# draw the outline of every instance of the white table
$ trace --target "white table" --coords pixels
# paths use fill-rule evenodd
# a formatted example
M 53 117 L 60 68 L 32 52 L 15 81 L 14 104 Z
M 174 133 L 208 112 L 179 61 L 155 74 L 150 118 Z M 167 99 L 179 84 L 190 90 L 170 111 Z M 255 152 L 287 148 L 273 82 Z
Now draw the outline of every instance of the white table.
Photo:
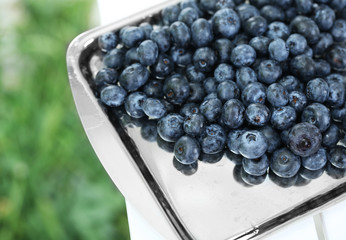
M 344 201 L 333 206 L 321 213 L 312 217 L 306 217 L 278 230 L 269 237 L 264 238 L 268 240 L 341 240 L 346 239 L 346 202 Z M 136 13 L 142 10 L 147 9 L 162 2 L 162 0 L 98 0 L 98 4 L 100 16 L 99 16 L 101 25 L 105 25 L 112 22 L 119 20 Z M 130 203 L 126 201 L 126 206 L 127 210 L 130 233 L 132 240 L 165 240 L 145 219 Z

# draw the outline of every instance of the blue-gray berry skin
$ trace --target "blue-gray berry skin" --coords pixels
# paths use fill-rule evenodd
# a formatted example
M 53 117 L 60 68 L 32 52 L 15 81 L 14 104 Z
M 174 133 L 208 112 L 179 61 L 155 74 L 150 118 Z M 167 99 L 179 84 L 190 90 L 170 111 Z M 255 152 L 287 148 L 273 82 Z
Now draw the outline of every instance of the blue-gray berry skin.
M 97 90 L 100 91 L 105 87 L 110 84 L 112 85 L 116 84 L 116 83 L 118 79 L 118 72 L 111 68 L 103 68 L 97 73 L 93 82 Z
M 183 76 L 179 74 L 175 74 L 166 79 L 163 87 L 163 91 L 165 96 L 168 101 L 174 104 L 181 104 L 185 102 L 189 96 L 190 88 L 187 80 Z
M 186 134 L 193 136 L 197 136 L 201 134 L 204 129 L 206 121 L 203 115 L 198 113 L 188 116 L 184 121 L 183 126 L 183 127 Z
M 232 9 L 236 6 L 233 0 L 221 0 L 217 1 L 217 2 L 215 6 L 217 10 L 223 9 L 224 8 L 228 8 Z
M 300 89 L 300 83 L 297 78 L 293 77 L 295 76 L 287 75 L 280 79 L 278 82 L 279 83 L 289 92 L 295 91 L 299 91 Z
M 209 94 L 217 91 L 218 82 L 217 82 L 215 78 L 211 77 L 207 78 L 206 78 L 203 83 L 204 89 L 207 94 Z
M 341 169 L 346 169 L 346 148 L 343 146 L 337 146 L 333 148 L 329 151 L 328 158 L 329 162 L 334 166 Z
M 187 117 L 193 114 L 199 113 L 199 105 L 195 103 L 190 103 L 190 102 L 185 104 L 181 107 L 179 112 L 181 116 L 186 117 Z
M 326 103 L 329 106 L 333 108 L 337 108 L 340 107 L 345 104 L 346 94 L 346 86 L 344 82 L 330 78 L 326 78 L 326 81 L 328 85 L 329 91 L 329 92 Z
M 198 83 L 189 83 L 190 91 L 190 95 L 187 101 L 192 102 L 198 102 L 198 103 L 202 101 L 203 100 L 205 96 L 205 92 L 202 84 Z
M 319 178 L 324 172 L 325 169 L 323 168 L 316 170 L 310 170 L 303 167 L 298 171 L 300 172 L 298 172 L 301 177 L 307 179 L 307 180 L 311 180 Z
M 160 53 L 163 53 L 168 51 L 171 45 L 171 37 L 170 32 L 168 28 L 159 28 L 153 30 L 150 35 L 150 39 L 156 43 L 159 49 Z
M 214 92 L 209 94 L 202 100 L 205 101 L 211 99 L 218 98 L 217 94 L 218 93 Z
M 255 72 L 252 68 L 248 67 L 240 67 L 236 72 L 236 82 L 241 91 L 242 90 L 249 84 L 255 82 L 257 82 L 257 76 Z
M 322 56 L 327 50 L 334 42 L 332 35 L 329 33 L 322 33 L 320 34 L 320 38 L 318 41 L 313 47 L 314 55 L 317 56 Z
M 191 82 L 197 82 L 199 83 L 204 81 L 206 77 L 204 73 L 197 70 L 195 66 L 191 65 L 187 67 L 186 71 L 186 75 L 187 79 Z
M 297 33 L 300 34 L 305 37 L 308 43 L 309 44 L 313 44 L 317 42 L 319 38 L 320 32 L 320 31 L 317 25 L 311 18 L 304 16 L 297 16 L 292 20 L 290 24 L 290 28 L 293 33 Z
M 306 97 L 311 101 L 318 102 L 322 103 L 326 101 L 329 94 L 329 88 L 328 84 L 324 79 L 320 78 L 316 78 L 309 81 L 306 86 Z
M 315 153 L 307 157 L 304 157 L 300 160 L 302 160 L 302 166 L 307 169 L 310 170 L 317 170 L 322 168 L 326 165 L 327 161 L 327 151 L 323 148 L 319 148 L 319 150 Z
M 221 35 L 221 36 L 226 38 L 230 38 L 234 36 L 238 33 L 239 30 L 241 25 L 239 17 L 237 13 L 232 9 L 224 8 L 226 9 L 221 9 L 217 11 L 214 15 L 212 19 L 213 28 L 215 33 Z
M 271 41 L 268 37 L 262 36 L 257 36 L 259 37 L 255 37 L 250 40 L 249 45 L 253 47 L 254 48 L 256 52 L 256 56 L 261 57 L 266 57 L 268 54 L 268 47 Z
M 259 10 L 256 7 L 249 4 L 241 4 L 236 7 L 236 10 L 239 16 L 239 17 L 243 23 L 250 18 L 255 16 L 259 16 L 260 14 Z
M 296 111 L 296 112 L 300 112 L 304 109 L 308 102 L 308 101 L 304 93 L 297 91 L 293 91 L 289 93 L 288 98 L 289 102 L 289 106 L 293 107 Z
M 183 22 L 188 26 L 191 27 L 191 26 L 195 20 L 197 20 L 199 17 L 198 11 L 194 8 L 190 7 L 189 7 L 182 9 L 182 10 L 179 15 L 178 20 L 178 21 Z
M 290 60 L 290 68 L 291 74 L 292 74 L 300 80 L 304 82 L 306 82 L 313 78 L 315 75 L 315 64 L 312 58 L 308 56 L 303 54 L 304 55 L 299 55 Z
M 158 57 L 156 62 L 150 67 L 151 73 L 153 75 L 158 79 L 162 79 L 169 75 L 174 69 L 174 62 L 172 58 L 169 55 L 165 54 L 160 54 Z
M 142 108 L 145 114 L 151 119 L 159 119 L 163 117 L 166 114 L 167 110 L 164 104 L 158 99 L 151 98 L 147 98 L 144 102 L 142 106 Z
M 284 21 L 285 19 L 285 14 L 282 8 L 278 7 L 280 6 L 270 5 L 269 4 L 264 6 L 263 6 L 260 11 L 262 16 L 269 22 L 278 21 Z
M 264 104 L 266 100 L 266 90 L 265 86 L 261 83 L 257 82 L 255 82 L 247 85 L 243 90 L 241 96 L 242 101 L 245 106 L 247 106 L 251 104 L 252 103 L 260 103 Z
M 224 151 L 221 151 L 221 152 L 214 154 L 207 154 L 202 152 L 200 155 L 199 159 L 200 161 L 205 163 L 212 164 L 219 162 L 223 157 L 224 155 Z
M 146 40 L 142 42 L 137 49 L 137 53 L 139 58 L 140 63 L 145 66 L 148 66 L 153 65 L 156 61 L 158 57 L 158 54 L 159 50 L 157 45 L 154 41 L 150 40 Z
M 277 83 L 273 83 L 268 87 L 266 92 L 267 96 L 267 100 L 272 106 L 276 107 L 285 106 L 288 102 L 288 95 L 286 90 L 281 84 Z
M 225 81 L 223 82 L 222 82 L 218 85 L 217 90 L 218 98 L 224 102 L 229 100 L 232 99 L 239 99 L 240 95 L 240 91 L 236 83 L 232 81 Z
M 240 175 L 241 179 L 247 184 L 251 186 L 254 185 L 258 185 L 264 182 L 267 176 L 267 173 L 263 174 L 264 175 L 257 176 L 250 174 L 247 173 L 244 168 L 241 168 Z
M 193 24 L 191 26 L 191 34 L 192 40 L 193 42 L 196 47 L 205 47 L 209 45 L 212 41 L 214 37 L 213 34 L 212 26 L 206 19 L 200 18 L 193 22 Z
M 127 93 L 122 87 L 114 85 L 110 85 L 110 86 L 103 88 L 100 95 L 101 101 L 106 105 L 110 107 L 117 107 L 123 104 L 125 100 Z
M 287 144 L 290 150 L 295 154 L 302 157 L 307 157 L 317 152 L 321 145 L 322 141 L 322 136 L 318 128 L 310 123 L 305 122 L 303 123 L 299 123 L 292 127 L 292 128 L 289 132 L 288 137 Z
M 315 73 L 316 77 L 325 77 L 331 73 L 331 67 L 329 63 L 326 60 L 322 59 L 315 59 Z
M 143 104 L 147 98 L 147 96 L 145 93 L 141 92 L 136 92 L 129 94 L 124 103 L 125 109 L 128 115 L 134 118 L 141 118 L 145 116 L 145 113 L 144 113 L 142 108 Z
M 240 142 L 239 140 L 242 135 L 245 131 L 246 130 L 240 129 L 234 129 L 229 132 L 227 136 L 227 146 L 230 151 L 235 154 L 239 155 L 239 150 L 238 150 Z
M 337 19 L 334 24 L 330 32 L 331 32 L 332 35 L 334 40 L 337 42 L 342 42 L 346 41 L 346 20 L 342 19 Z
M 236 99 L 229 99 L 224 105 L 222 109 L 221 116 L 221 120 L 223 124 L 230 128 L 234 129 L 239 127 L 243 124 L 244 118 L 244 114 L 245 108 L 241 101 L 240 101 Z
M 290 30 L 288 26 L 282 22 L 276 21 L 274 22 L 273 22 L 268 25 L 268 29 L 266 33 L 266 36 L 271 39 L 282 38 L 280 39 L 286 40 L 290 34 Z
M 223 128 L 219 125 L 215 124 L 211 124 L 211 125 L 205 127 L 199 137 L 199 144 L 200 142 L 201 150 L 205 153 L 210 154 L 214 154 L 222 151 L 224 148 L 226 141 L 226 134 Z
M 259 103 L 252 103 L 254 104 L 250 104 L 246 109 L 245 114 L 245 118 L 249 124 L 257 127 L 264 126 L 270 119 L 270 111 L 267 106 L 264 105 Z
M 330 64 L 332 68 L 333 69 L 337 71 L 346 71 L 346 47 L 341 45 L 334 45 L 327 51 L 326 55 L 326 59 Z
M 170 31 L 172 38 L 173 42 L 179 47 L 183 47 L 184 48 L 188 46 L 190 42 L 191 38 L 191 35 L 189 27 L 184 23 L 182 22 L 176 21 L 170 25 Z
M 146 140 L 150 142 L 155 142 L 157 139 L 157 122 L 154 120 L 148 120 L 150 121 L 146 121 L 141 128 L 141 136 Z
M 260 132 L 256 130 L 249 130 L 247 131 L 246 131 L 240 136 L 239 141 L 240 141 L 238 149 L 239 152 L 243 157 L 251 159 L 256 159 L 262 156 L 266 151 L 268 147 L 267 140 L 265 136 Z
M 147 96 L 155 98 L 161 98 L 163 97 L 163 93 L 162 88 L 163 90 L 163 85 L 161 81 L 157 80 L 152 80 L 145 84 L 143 90 L 143 91 Z
M 280 187 L 283 188 L 288 188 L 293 186 L 297 184 L 299 180 L 299 174 L 297 174 L 292 177 L 287 178 L 281 177 L 276 174 L 271 170 L 270 170 L 268 175 L 269 175 L 270 180 Z
M 104 57 L 103 62 L 106 67 L 110 68 L 117 69 L 121 68 L 124 64 L 125 53 L 124 49 L 116 48 L 114 49 L 109 51 Z
M 181 47 L 175 46 L 173 46 L 170 50 L 170 55 L 176 65 L 183 67 L 184 67 L 192 63 L 192 55 L 191 51 Z
M 271 126 L 267 125 L 263 127 L 258 130 L 266 137 L 268 146 L 267 151 L 268 153 L 272 153 L 273 152 L 281 145 L 281 141 L 280 136 L 277 131 L 272 128 Z
M 153 27 L 150 23 L 146 22 L 141 22 L 143 23 L 139 24 L 139 27 L 142 28 L 145 34 L 145 39 L 149 39 L 150 37 L 151 32 L 153 31 Z
M 200 147 L 197 141 L 195 138 L 188 136 L 183 136 L 175 143 L 174 150 L 174 154 L 176 158 L 180 163 L 185 164 L 191 164 L 197 161 L 200 154 Z
M 339 128 L 337 125 L 333 124 L 330 125 L 330 126 L 323 134 L 322 144 L 327 147 L 330 148 L 336 146 L 337 142 L 339 141 L 341 137 L 341 133 Z
M 333 165 L 328 161 L 326 165 L 326 169 L 325 170 L 327 174 L 331 177 L 335 179 L 340 179 L 346 176 L 346 169 L 344 169 L 338 168 Z
M 176 142 L 180 137 L 184 135 L 183 125 L 184 121 L 184 119 L 181 115 L 173 113 L 171 113 L 162 118 L 158 121 L 157 128 L 158 133 L 162 139 L 168 142 Z
M 274 39 L 269 45 L 268 49 L 269 53 L 269 56 L 273 59 L 279 62 L 282 62 L 288 59 L 289 53 L 289 49 L 284 40 L 283 40 L 279 38 L 278 39 Z
M 258 80 L 266 84 L 270 84 L 276 82 L 278 78 L 279 79 L 282 74 L 282 69 L 280 65 L 277 61 L 273 60 L 263 60 L 259 65 L 257 73 Z
M 297 174 L 301 165 L 301 161 L 300 157 L 291 152 L 290 150 L 286 148 L 281 148 L 283 149 L 276 150 L 273 154 L 270 160 L 270 167 L 273 172 L 277 175 L 284 178 L 288 178 L 292 177 Z
M 214 65 L 215 65 L 217 60 L 217 56 L 215 55 L 215 51 L 208 47 L 201 47 L 203 48 L 198 48 L 195 52 L 193 56 L 193 63 L 197 70 L 203 72 L 209 72 L 213 70 Z
M 269 166 L 269 160 L 266 154 L 264 154 L 258 159 L 253 159 L 243 158 L 242 163 L 242 164 L 244 171 L 251 175 L 258 176 L 260 176 L 266 173 Z
M 162 10 L 161 14 L 163 23 L 165 25 L 169 25 L 178 20 L 179 15 L 181 10 L 179 6 L 175 5 L 171 5 Z
M 332 119 L 336 122 L 342 122 L 346 117 L 346 106 L 345 106 L 341 108 L 333 109 L 331 111 L 331 115 Z
M 213 44 L 213 48 L 215 51 L 218 57 L 219 62 L 222 63 L 228 63 L 230 62 L 230 58 L 229 57 L 234 47 L 234 45 L 229 39 L 225 38 L 222 38 L 215 40 Z
M 117 35 L 115 33 L 111 32 L 101 35 L 98 39 L 98 45 L 102 52 L 107 52 L 113 49 L 117 46 L 119 40 Z
M 139 61 L 138 55 L 137 52 L 137 47 L 135 47 L 128 49 L 126 52 L 124 62 L 125 66 L 130 65 L 134 63 L 138 63 Z
M 173 164 L 174 168 L 183 174 L 187 176 L 190 176 L 196 173 L 198 169 L 198 161 L 196 161 L 190 164 L 182 164 L 182 163 L 178 161 L 176 157 L 173 157 Z
M 289 49 L 290 54 L 294 55 L 298 55 L 303 53 L 307 46 L 307 42 L 305 38 L 305 37 L 299 34 L 291 34 L 286 41 L 287 46 Z
M 231 61 L 236 67 L 249 66 L 253 64 L 256 58 L 256 52 L 250 45 L 244 44 L 242 44 L 237 46 L 232 50 L 231 57 Z
M 326 5 L 319 5 L 317 9 L 314 12 L 313 20 L 315 21 L 321 31 L 328 31 L 333 26 L 335 19 L 335 13 L 333 9 Z
M 138 63 L 134 63 L 123 70 L 119 78 L 119 82 L 123 88 L 124 87 L 127 91 L 134 91 L 143 86 L 147 81 L 149 77 L 149 72 L 145 67 Z
M 284 106 L 282 107 L 276 108 L 272 113 L 271 119 L 271 123 L 273 127 L 280 130 L 284 130 L 289 128 L 292 127 L 296 120 L 296 114 L 295 109 L 289 106 Z
M 330 114 L 330 110 L 324 105 L 319 103 L 313 103 L 309 105 L 303 110 L 301 117 L 301 121 L 303 122 L 307 122 L 316 126 L 320 131 L 321 132 L 323 132 L 329 128 L 331 120 Z
M 245 21 L 244 26 L 244 28 L 245 32 L 252 36 L 261 36 L 266 31 L 268 26 L 267 21 L 264 17 L 260 16 L 254 16 Z
M 145 33 L 143 29 L 139 27 L 134 26 L 130 26 L 125 29 L 124 30 L 120 35 L 121 39 L 123 43 L 127 48 L 131 48 L 136 46 L 145 39 Z
M 209 122 L 213 122 L 217 120 L 221 113 L 222 103 L 218 98 L 211 98 L 213 99 L 204 100 L 199 107 L 200 113 L 202 113 Z
M 234 76 L 234 71 L 232 66 L 228 64 L 222 63 L 217 66 L 214 71 L 214 78 L 215 78 L 217 82 L 221 83 L 221 82 L 229 80 L 233 80 Z

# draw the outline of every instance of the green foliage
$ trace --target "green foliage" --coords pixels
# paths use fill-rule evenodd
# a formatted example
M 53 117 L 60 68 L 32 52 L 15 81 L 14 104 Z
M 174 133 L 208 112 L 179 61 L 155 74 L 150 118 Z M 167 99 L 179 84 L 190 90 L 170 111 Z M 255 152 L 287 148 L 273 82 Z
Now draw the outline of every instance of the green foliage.
M 77 35 L 87 29 L 92 1 L 76 0 L 49 1 L 37 0 L 24 0 L 17 6 L 22 10 L 21 21 L 15 31 L 15 42 L 17 56 L 12 56 L 18 61 L 11 65 L 16 74 L 14 79 L 0 79 L 0 240 L 22 239 L 129 239 L 124 199 L 114 186 L 95 155 L 88 141 L 78 118 L 67 79 L 65 55 L 68 43 Z M 5 71 L 0 68 L 0 75 Z

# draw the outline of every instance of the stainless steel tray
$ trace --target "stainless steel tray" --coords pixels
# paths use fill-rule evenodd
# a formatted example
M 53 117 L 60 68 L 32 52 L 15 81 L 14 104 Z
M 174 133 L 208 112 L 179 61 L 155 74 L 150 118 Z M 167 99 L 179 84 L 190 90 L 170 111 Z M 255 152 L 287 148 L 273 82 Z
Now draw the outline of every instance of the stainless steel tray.
M 77 110 L 86 133 L 98 157 L 108 174 L 127 200 L 167 239 L 197 239 L 201 240 L 248 239 L 257 239 L 269 234 L 274 230 L 304 216 L 318 212 L 332 204 L 346 199 L 346 178 L 338 179 L 332 178 L 326 174 L 304 186 L 294 186 L 287 188 L 280 187 L 267 178 L 260 186 L 246 187 L 239 183 L 234 176 L 234 163 L 225 157 L 216 163 L 199 162 L 197 172 L 189 176 L 183 174 L 173 167 L 173 154 L 166 152 L 157 146 L 157 142 L 148 142 L 141 137 L 140 128 L 136 126 L 142 123 L 123 124 L 128 120 L 120 111 L 115 110 L 111 119 L 105 114 L 88 83 L 102 66 L 101 55 L 97 48 L 96 40 L 101 34 L 119 29 L 124 26 L 137 24 L 145 19 L 149 21 L 165 6 L 179 2 L 175 0 L 166 2 L 153 8 L 104 27 L 96 28 L 81 34 L 72 41 L 67 52 L 67 65 L 70 84 Z

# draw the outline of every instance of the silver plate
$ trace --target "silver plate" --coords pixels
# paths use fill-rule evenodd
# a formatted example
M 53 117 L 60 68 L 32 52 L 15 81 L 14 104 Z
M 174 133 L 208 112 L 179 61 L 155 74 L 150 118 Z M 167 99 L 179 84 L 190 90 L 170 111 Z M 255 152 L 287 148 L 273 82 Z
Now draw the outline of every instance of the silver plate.
M 86 133 L 98 157 L 108 174 L 127 200 L 167 239 L 198 239 L 202 240 L 247 239 L 256 239 L 269 234 L 274 230 L 302 217 L 322 210 L 332 204 L 346 199 L 346 178 L 334 179 L 325 173 L 305 186 L 294 186 L 287 188 L 282 188 L 275 184 L 267 177 L 264 183 L 251 187 L 247 187 L 237 182 L 234 176 L 234 163 L 225 157 L 213 164 L 203 162 L 199 162 L 197 172 L 189 176 L 183 174 L 173 167 L 173 154 L 166 152 L 157 146 L 157 142 L 148 142 L 141 137 L 140 128 L 135 126 L 142 123 L 123 124 L 127 121 L 126 116 L 122 116 L 121 111 L 114 111 L 111 122 L 100 106 L 91 89 L 88 82 L 102 66 L 101 58 L 95 41 L 101 34 L 119 29 L 127 25 L 134 25 L 144 20 L 151 20 L 162 8 L 179 1 L 169 1 L 151 9 L 106 26 L 93 29 L 82 34 L 75 38 L 70 45 L 67 52 L 67 64 L 70 83 L 77 110 Z

